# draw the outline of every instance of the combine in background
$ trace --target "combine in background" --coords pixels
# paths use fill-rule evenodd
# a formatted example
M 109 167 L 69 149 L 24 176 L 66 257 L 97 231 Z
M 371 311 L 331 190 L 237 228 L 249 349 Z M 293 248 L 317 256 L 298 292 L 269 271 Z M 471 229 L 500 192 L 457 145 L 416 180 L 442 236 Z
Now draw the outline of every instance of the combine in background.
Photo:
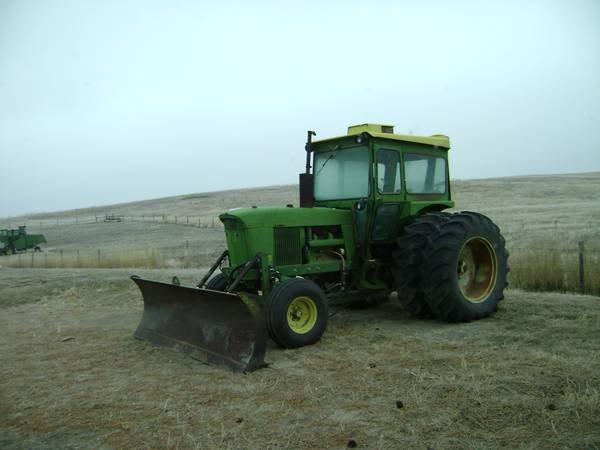
M 8 229 L 0 230 L 0 255 L 9 255 L 29 249 L 34 249 L 34 251 L 41 251 L 39 244 L 47 242 L 43 234 L 27 234 L 26 230 L 26 226 L 19 226 L 19 229 Z

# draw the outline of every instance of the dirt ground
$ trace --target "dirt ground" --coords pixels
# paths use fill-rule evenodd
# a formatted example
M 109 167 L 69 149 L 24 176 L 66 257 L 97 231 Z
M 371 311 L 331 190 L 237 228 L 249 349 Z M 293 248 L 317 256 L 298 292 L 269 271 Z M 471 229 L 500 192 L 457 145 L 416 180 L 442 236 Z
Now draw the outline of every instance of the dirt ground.
M 470 324 L 448 324 L 410 319 L 392 303 L 363 311 L 341 310 L 331 317 L 327 332 L 317 345 L 295 350 L 282 350 L 271 345 L 266 355 L 270 367 L 248 374 L 234 374 L 222 368 L 210 367 L 183 355 L 134 339 L 132 334 L 141 316 L 142 301 L 126 269 L 0 269 L 0 448 L 344 448 L 355 443 L 358 448 L 600 448 L 600 298 L 557 294 L 536 294 L 510 290 L 497 316 Z M 138 274 L 167 281 L 171 272 L 163 270 L 137 270 Z M 177 270 L 183 283 L 197 279 L 198 271 Z

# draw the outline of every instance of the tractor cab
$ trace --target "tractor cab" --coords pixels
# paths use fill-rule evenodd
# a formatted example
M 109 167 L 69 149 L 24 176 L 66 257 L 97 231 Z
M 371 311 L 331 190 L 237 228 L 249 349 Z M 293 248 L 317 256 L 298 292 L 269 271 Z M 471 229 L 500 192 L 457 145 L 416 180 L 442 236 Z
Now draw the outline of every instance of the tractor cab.
M 448 137 L 443 135 L 421 136 L 395 134 L 392 125 L 363 124 L 348 127 L 347 135 L 311 142 L 311 133 L 307 145 L 307 159 L 312 152 L 312 173 L 301 174 L 301 206 L 307 207 L 316 206 L 354 210 L 357 243 L 383 244 L 393 241 L 403 226 L 415 216 L 432 211 L 439 211 L 454 206 L 450 191 L 447 153 L 450 147 Z

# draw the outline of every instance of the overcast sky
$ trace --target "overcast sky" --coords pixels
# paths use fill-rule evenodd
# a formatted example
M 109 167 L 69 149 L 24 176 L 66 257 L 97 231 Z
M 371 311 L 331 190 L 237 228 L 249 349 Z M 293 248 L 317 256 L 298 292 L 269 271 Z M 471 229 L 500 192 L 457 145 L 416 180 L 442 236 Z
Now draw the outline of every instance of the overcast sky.
M 80 207 L 231 188 L 297 183 L 297 174 L 303 169 L 305 132 L 313 128 L 321 138 L 345 133 L 347 125 L 367 122 L 395 124 L 397 133 L 450 135 L 451 176 L 462 179 L 528 174 L 600 171 L 600 1 L 514 1 L 480 2 L 386 1 L 277 2 L 0 0 L 0 216 Z

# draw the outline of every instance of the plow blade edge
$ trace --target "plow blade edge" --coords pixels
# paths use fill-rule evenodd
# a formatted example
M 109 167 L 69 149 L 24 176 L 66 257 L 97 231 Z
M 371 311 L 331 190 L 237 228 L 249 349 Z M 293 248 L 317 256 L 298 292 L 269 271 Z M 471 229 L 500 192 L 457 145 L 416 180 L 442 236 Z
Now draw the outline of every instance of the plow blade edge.
M 132 280 L 136 283 L 143 295 L 144 307 L 142 319 L 134 334 L 136 338 L 169 347 L 173 347 L 197 359 L 210 364 L 227 365 L 235 371 L 252 371 L 264 366 L 264 356 L 266 349 L 266 330 L 261 314 L 250 309 L 237 294 L 181 286 L 143 279 L 132 275 Z

